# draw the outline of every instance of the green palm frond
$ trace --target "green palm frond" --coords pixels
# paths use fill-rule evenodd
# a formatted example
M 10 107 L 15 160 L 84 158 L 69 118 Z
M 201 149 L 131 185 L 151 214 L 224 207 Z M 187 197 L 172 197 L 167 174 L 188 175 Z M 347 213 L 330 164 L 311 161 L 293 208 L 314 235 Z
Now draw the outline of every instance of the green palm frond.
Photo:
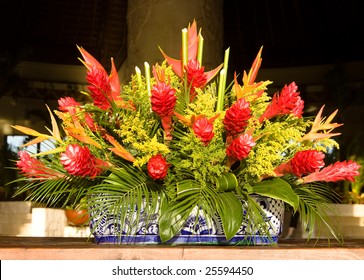
M 117 233 L 121 234 L 127 223 L 131 223 L 138 225 L 141 219 L 149 220 L 150 216 L 158 212 L 160 200 L 159 190 L 154 186 L 153 182 L 148 179 L 145 174 L 138 169 L 129 166 L 122 167 L 113 169 L 109 176 L 104 178 L 102 182 L 93 186 L 88 189 L 88 207 L 95 216 L 106 217 L 107 220 L 112 220 L 117 228 L 121 226 L 121 230 Z M 138 209 L 143 209 L 143 211 L 134 211 Z M 126 233 L 131 235 L 131 232 Z
M 326 232 L 317 232 L 318 235 L 322 234 L 326 235 L 329 234 L 339 241 L 341 240 L 340 234 L 338 233 L 338 229 L 334 228 L 335 223 L 334 219 L 338 217 L 338 214 L 332 204 L 339 201 L 338 196 L 327 186 L 323 184 L 310 184 L 295 189 L 296 194 L 298 195 L 300 203 L 299 204 L 298 210 L 304 229 L 308 231 L 309 238 L 313 235 L 315 228 Z
M 267 219 L 265 214 L 262 208 L 253 196 L 248 195 L 244 197 L 245 203 L 243 203 L 243 210 L 244 214 L 242 223 L 246 225 L 245 232 L 246 230 L 246 241 L 242 241 L 243 244 L 249 245 L 249 238 L 259 232 L 260 235 L 263 236 L 268 240 L 272 239 L 269 231 L 270 223 Z
M 53 207 L 57 207 L 64 208 L 67 206 L 75 206 L 85 195 L 89 186 L 94 183 L 92 180 L 86 178 L 70 176 L 56 179 L 44 180 L 34 179 L 30 180 L 21 188 L 15 192 L 14 197 L 26 193 L 26 200 L 45 204 L 46 206 Z
M 178 182 L 177 189 L 176 199 L 169 200 L 165 196 L 162 202 L 161 215 L 159 222 L 160 236 L 163 242 L 167 241 L 179 232 L 183 227 L 193 211 L 196 211 L 195 216 L 197 221 L 199 215 L 204 216 L 209 227 L 213 217 L 220 216 L 224 232 L 227 239 L 231 239 L 238 231 L 242 223 L 243 217 L 243 208 L 242 203 L 236 195 L 232 192 L 218 192 L 213 184 L 202 184 L 198 181 L 191 179 Z

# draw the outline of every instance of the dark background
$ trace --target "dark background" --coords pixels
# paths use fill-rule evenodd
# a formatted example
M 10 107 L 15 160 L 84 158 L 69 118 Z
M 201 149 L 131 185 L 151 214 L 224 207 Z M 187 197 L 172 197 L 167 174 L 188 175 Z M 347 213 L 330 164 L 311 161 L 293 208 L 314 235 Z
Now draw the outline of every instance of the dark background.
M 262 0 L 246 1 L 233 0 L 224 2 L 224 48 L 231 47 L 231 63 L 241 66 L 249 64 L 262 44 L 267 54 L 264 60 L 264 67 L 283 67 L 346 62 L 364 60 L 364 1 L 346 0 L 317 1 L 303 0 Z M 74 48 L 76 43 L 90 50 L 99 60 L 109 62 L 109 57 L 115 57 L 119 67 L 126 55 L 126 18 L 127 0 L 91 0 L 87 1 L 57 0 L 39 0 L 33 1 L 16 0 L 3 2 L 0 12 L 0 30 L 1 38 L 0 51 L 1 73 L 22 60 L 79 65 L 77 58 L 78 51 Z

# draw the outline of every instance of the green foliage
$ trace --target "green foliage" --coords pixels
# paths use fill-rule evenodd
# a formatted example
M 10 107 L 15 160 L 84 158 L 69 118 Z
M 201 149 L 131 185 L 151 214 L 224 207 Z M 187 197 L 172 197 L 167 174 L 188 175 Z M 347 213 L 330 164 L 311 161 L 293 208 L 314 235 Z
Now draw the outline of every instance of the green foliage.
M 254 193 L 270 197 L 277 199 L 282 200 L 291 206 L 292 206 L 294 211 L 297 211 L 299 204 L 299 198 L 291 187 L 289 183 L 282 179 L 278 178 L 272 178 L 274 179 L 269 179 L 255 184 L 252 189 Z
M 245 160 L 241 162 L 241 166 L 237 171 L 237 177 L 242 184 L 253 184 L 258 181 L 263 177 L 275 177 L 274 169 L 280 164 L 288 160 L 293 156 L 295 152 L 300 151 L 303 147 L 299 140 L 300 140 L 306 129 L 307 124 L 303 120 L 286 116 L 282 117 L 276 117 L 275 121 L 265 121 L 264 126 L 257 126 L 254 131 L 254 136 L 259 138 L 249 155 Z
M 75 207 L 85 196 L 90 186 L 95 183 L 91 181 L 84 178 L 72 176 L 62 178 L 47 180 L 46 181 L 36 180 L 31 180 L 27 183 L 21 188 L 15 192 L 14 196 L 18 196 L 23 194 L 27 195 L 26 196 L 25 200 L 36 202 L 43 204 L 49 207 L 58 208 Z M 18 180 L 24 180 L 22 178 Z
M 108 176 L 104 177 L 100 183 L 89 187 L 87 193 L 88 202 L 88 207 L 93 215 L 99 219 L 104 218 L 113 220 L 116 229 L 120 223 L 123 228 L 116 234 L 121 234 L 121 230 L 125 230 L 127 234 L 133 234 L 133 225 L 138 225 L 141 218 L 145 219 L 149 219 L 150 215 L 154 214 L 159 212 L 159 201 L 162 194 L 152 181 L 147 179 L 144 173 L 134 167 L 125 165 L 123 167 L 117 168 Z M 142 218 L 140 211 L 134 217 L 134 209 L 144 209 Z M 96 219 L 96 228 L 100 221 Z M 124 227 L 128 223 L 128 228 Z
M 243 214 L 241 201 L 236 196 L 233 192 L 221 192 L 218 196 L 219 198 L 216 205 L 218 213 L 222 220 L 222 224 L 225 234 L 227 240 L 230 240 L 238 231 L 242 224 L 243 218 Z
M 170 160 L 173 164 L 174 167 L 175 181 L 182 180 L 187 172 L 192 174 L 192 178 L 198 181 L 202 184 L 209 182 L 216 183 L 216 178 L 220 178 L 223 173 L 228 171 L 228 168 L 223 164 L 226 157 L 225 148 L 225 144 L 217 139 L 210 142 L 208 146 L 206 146 L 191 132 L 189 133 L 181 133 L 177 135 L 171 143 L 171 151 Z
M 232 192 L 218 192 L 215 186 L 211 184 L 200 185 L 197 180 L 190 180 L 183 180 L 178 183 L 176 197 L 173 199 L 164 198 L 161 207 L 161 216 L 159 221 L 160 237 L 163 242 L 169 240 L 181 230 L 185 223 L 186 219 L 190 216 L 192 211 L 196 211 L 196 220 L 199 214 L 205 216 L 208 224 L 212 222 L 211 218 L 217 215 L 221 218 L 223 227 L 227 240 L 231 239 L 238 231 L 243 221 L 243 205 L 240 199 Z
M 194 115 L 198 116 L 201 115 L 205 116 L 208 118 L 210 118 L 216 115 L 215 106 L 216 108 L 216 85 L 217 84 L 213 83 L 209 85 L 203 90 L 199 89 L 196 89 L 197 95 L 193 103 L 189 103 L 187 108 L 185 111 L 187 117 Z
M 315 228 L 319 229 L 324 232 L 325 235 L 329 234 L 338 240 L 342 240 L 337 230 L 334 226 L 336 217 L 338 217 L 335 209 L 332 205 L 332 203 L 339 203 L 339 198 L 330 188 L 330 187 L 324 184 L 314 184 L 304 185 L 295 187 L 294 190 L 299 198 L 299 205 L 298 210 L 304 229 L 308 232 L 309 238 L 311 237 Z M 320 231 L 316 234 L 320 235 Z

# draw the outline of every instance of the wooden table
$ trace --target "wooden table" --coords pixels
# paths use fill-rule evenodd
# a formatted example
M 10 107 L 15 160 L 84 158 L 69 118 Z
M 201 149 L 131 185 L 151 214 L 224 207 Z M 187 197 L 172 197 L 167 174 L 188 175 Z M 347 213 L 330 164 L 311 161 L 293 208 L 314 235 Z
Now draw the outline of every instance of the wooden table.
M 364 239 L 358 240 L 347 240 L 342 244 L 332 240 L 311 240 L 308 242 L 305 240 L 280 240 L 276 246 L 252 246 L 248 247 L 230 246 L 177 246 L 155 245 L 102 245 L 94 243 L 92 239 L 82 238 L 31 237 L 8 237 L 0 236 L 0 259 L 5 260 L 24 260 L 28 259 L 35 260 L 88 260 L 92 259 L 109 260 L 215 260 L 219 259 L 232 260 L 268 260 L 272 259 L 313 260 L 340 260 L 355 259 L 364 260 Z

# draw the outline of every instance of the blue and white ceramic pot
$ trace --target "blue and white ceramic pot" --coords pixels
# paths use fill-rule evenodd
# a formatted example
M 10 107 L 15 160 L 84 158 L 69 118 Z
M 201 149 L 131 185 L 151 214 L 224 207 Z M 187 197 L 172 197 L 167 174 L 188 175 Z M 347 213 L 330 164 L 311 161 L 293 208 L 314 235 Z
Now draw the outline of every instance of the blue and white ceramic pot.
M 252 229 L 243 223 L 240 229 L 234 237 L 227 241 L 222 228 L 221 219 L 217 216 L 208 220 L 196 209 L 191 214 L 181 232 L 164 244 L 184 245 L 182 244 L 231 245 L 265 245 L 277 243 L 279 235 L 282 233 L 285 206 L 283 201 L 260 196 L 254 196 L 254 199 L 260 204 L 266 215 L 265 219 L 269 229 L 269 237 L 260 233 L 258 229 Z M 123 224 L 123 228 L 116 222 L 114 217 L 106 213 L 90 211 L 91 220 L 90 225 L 91 230 L 97 243 L 104 244 L 162 244 L 159 236 L 158 221 L 158 213 L 145 217 L 141 208 L 138 214 L 135 209 L 135 217 L 139 214 L 139 222 L 137 225 L 134 219 Z

